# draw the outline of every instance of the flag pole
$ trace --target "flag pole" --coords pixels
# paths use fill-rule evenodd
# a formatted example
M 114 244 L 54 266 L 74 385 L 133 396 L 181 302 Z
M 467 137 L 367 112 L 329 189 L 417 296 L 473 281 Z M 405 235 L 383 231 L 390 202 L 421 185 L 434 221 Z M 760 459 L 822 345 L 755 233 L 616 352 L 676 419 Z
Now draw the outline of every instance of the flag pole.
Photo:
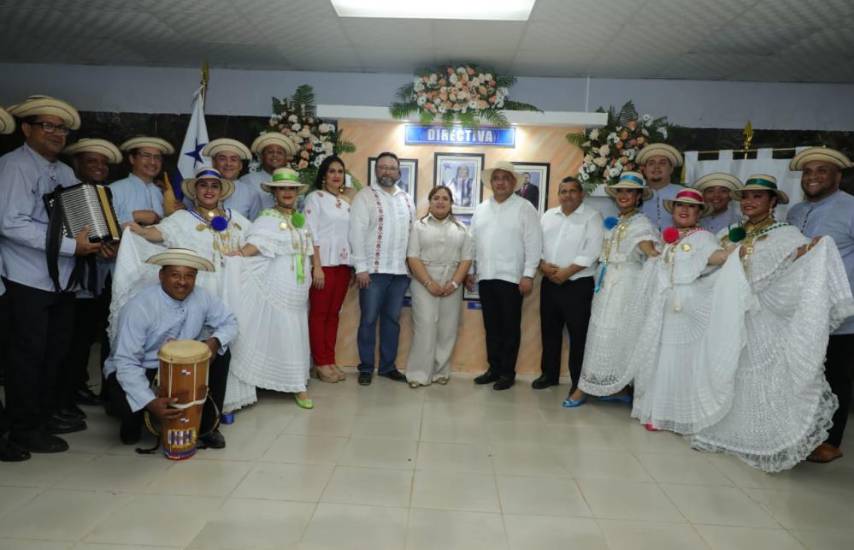
M 201 68 L 201 83 L 200 81 L 201 88 L 201 92 L 203 99 L 206 94 L 207 89 L 209 82 L 210 71 L 209 68 L 209 64 L 207 60 L 205 60 Z

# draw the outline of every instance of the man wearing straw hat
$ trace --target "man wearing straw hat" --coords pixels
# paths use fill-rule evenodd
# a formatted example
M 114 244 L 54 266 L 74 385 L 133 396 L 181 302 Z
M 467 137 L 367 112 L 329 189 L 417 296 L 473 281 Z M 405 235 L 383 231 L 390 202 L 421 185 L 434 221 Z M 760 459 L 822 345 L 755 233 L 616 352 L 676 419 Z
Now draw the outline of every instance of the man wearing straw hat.
M 54 435 L 86 429 L 86 424 L 79 417 L 60 415 L 57 390 L 58 374 L 68 354 L 74 322 L 74 293 L 79 283 L 71 279 L 76 257 L 98 253 L 102 245 L 89 242 L 87 227 L 72 238 L 62 236 L 57 264 L 58 277 L 52 278 L 47 269 L 46 256 L 47 229 L 49 217 L 42 197 L 58 188 L 77 184 L 72 169 L 58 160 L 70 131 L 80 127 L 80 116 L 76 109 L 64 101 L 45 96 L 32 96 L 23 102 L 8 109 L 9 113 L 19 118 L 26 143 L 0 158 L 0 248 L 4 269 L 4 282 L 7 292 L 11 329 L 10 338 L 11 346 L 6 362 L 6 397 L 11 426 L 10 440 L 31 452 L 64 452 L 69 444 Z
M 210 331 L 211 336 L 203 340 L 211 350 L 213 359 L 210 367 L 208 384 L 212 394 L 224 394 L 228 360 L 227 347 L 238 334 L 237 320 L 220 299 L 202 288 L 194 288 L 198 271 L 214 271 L 214 266 L 210 261 L 189 249 L 171 248 L 148 258 L 146 263 L 161 266 L 159 274 L 160 283 L 143 289 L 124 305 L 119 315 L 116 345 L 104 366 L 106 403 L 107 413 L 121 419 L 120 438 L 124 444 L 135 444 L 141 437 L 144 408 L 159 419 L 168 418 L 177 414 L 177 409 L 170 408 L 170 399 L 156 397 L 150 386 L 159 367 L 158 352 L 167 341 L 174 339 L 200 340 L 203 332 Z M 216 420 L 215 411 L 206 404 L 200 429 L 200 441 L 205 447 L 220 448 L 225 446 L 224 438 L 217 430 L 211 431 Z
M 67 407 L 75 408 L 77 404 L 94 406 L 101 403 L 89 387 L 88 363 L 91 345 L 99 338 L 98 329 L 105 330 L 109 306 L 109 289 L 105 289 L 105 279 L 111 267 L 117 250 L 117 246 L 105 243 L 102 247 L 102 255 L 96 259 L 97 285 L 93 292 L 85 289 L 78 291 L 75 302 L 75 319 L 74 334 L 69 358 L 63 371 L 65 375 L 61 388 L 64 393 Z M 70 156 L 75 173 L 81 183 L 100 185 L 106 185 L 109 174 L 109 166 L 121 164 L 123 156 L 115 145 L 107 140 L 94 138 L 84 138 L 65 148 L 63 154 Z M 100 364 L 106 359 L 106 353 L 102 353 Z M 106 335 L 104 331 L 102 340 L 106 342 Z
M 239 213 L 251 221 L 256 218 L 261 209 L 261 201 L 260 196 L 255 189 L 239 178 L 243 168 L 244 162 L 251 159 L 251 152 L 244 144 L 236 140 L 228 138 L 221 138 L 210 141 L 201 153 L 211 159 L 213 168 L 219 171 L 225 179 L 235 182 L 234 192 L 224 201 L 223 206 Z M 193 209 L 194 205 L 191 203 L 186 206 Z
M 275 169 L 286 166 L 298 151 L 297 145 L 289 138 L 280 132 L 276 131 L 269 131 L 262 134 L 255 139 L 251 145 L 251 152 L 257 156 L 261 164 L 261 169 L 255 172 L 251 172 L 240 178 L 238 185 L 250 186 L 255 192 L 261 203 L 260 209 L 272 208 L 276 205 L 271 194 L 264 192 L 261 185 L 272 180 L 272 175 Z
M 131 169 L 130 174 L 124 179 L 116 181 L 111 186 L 114 208 L 120 224 L 125 225 L 133 221 L 144 226 L 157 224 L 164 216 L 163 192 L 154 180 L 162 171 L 164 155 L 174 155 L 174 147 L 166 141 L 158 137 L 138 136 L 127 140 L 120 145 L 119 149 L 127 154 Z
M 531 293 L 535 276 L 542 254 L 542 231 L 537 210 L 525 199 L 513 193 L 521 187 L 524 177 L 510 162 L 501 161 L 483 172 L 483 180 L 489 182 L 494 195 L 477 206 L 471 222 L 475 270 L 482 308 L 487 350 L 488 370 L 474 379 L 476 384 L 493 384 L 493 390 L 507 390 L 514 384 L 516 362 L 521 339 L 521 313 L 523 298 Z M 474 289 L 475 277 L 469 274 L 466 285 Z
M 684 190 L 683 186 L 671 183 L 674 170 L 683 165 L 683 157 L 677 149 L 667 144 L 661 143 L 654 143 L 648 145 L 641 150 L 636 159 L 647 182 L 648 186 L 653 192 L 653 197 L 648 201 L 644 201 L 641 210 L 651 221 L 660 230 L 673 225 L 672 215 L 664 207 L 664 201 L 673 199 L 679 191 Z
M 854 291 L 854 197 L 839 189 L 843 170 L 852 166 L 850 159 L 840 151 L 823 147 L 811 147 L 797 154 L 789 164 L 790 171 L 801 171 L 801 186 L 804 196 L 804 201 L 793 206 L 788 212 L 787 221 L 801 231 L 805 236 L 813 238 L 826 235 L 832 237 L 840 252 L 849 281 Z M 808 460 L 821 463 L 830 462 L 842 456 L 840 448 L 849 413 L 852 393 L 852 369 L 854 365 L 854 315 L 842 323 L 830 337 L 826 353 L 825 374 L 832 391 L 838 398 L 839 406 L 833 417 L 833 424 L 826 441 L 813 451 Z
M 30 455 L 28 451 L 8 440 L 4 435 L 10 430 L 10 421 L 6 414 L 2 401 L 0 401 L 0 462 L 15 462 L 29 459 Z M 8 336 L 10 329 L 8 319 L 7 299 L 4 284 L 0 278 L 0 369 L 5 364 L 8 345 Z M 0 107 L 0 135 L 11 134 L 15 129 L 15 122 L 13 117 Z M 0 255 L 0 274 L 3 273 L 2 255 Z
M 715 235 L 731 225 L 741 223 L 741 213 L 736 201 L 732 201 L 732 193 L 738 190 L 742 185 L 740 180 L 733 175 L 721 172 L 715 172 L 703 176 L 694 183 L 694 189 L 702 193 L 705 203 L 709 205 L 711 209 L 710 214 L 700 219 L 699 226 Z

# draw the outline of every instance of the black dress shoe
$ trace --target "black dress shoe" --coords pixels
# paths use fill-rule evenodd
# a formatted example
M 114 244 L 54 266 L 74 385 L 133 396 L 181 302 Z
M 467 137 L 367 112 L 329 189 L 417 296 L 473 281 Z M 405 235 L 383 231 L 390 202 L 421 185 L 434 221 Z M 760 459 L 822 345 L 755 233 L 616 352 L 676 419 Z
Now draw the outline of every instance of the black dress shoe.
M 101 399 L 87 386 L 77 389 L 73 397 L 76 404 L 87 406 L 97 406 L 102 403 Z
M 122 420 L 120 428 L 120 439 L 124 445 L 130 445 L 138 443 L 141 438 L 143 424 L 142 419 L 139 415 L 134 415 L 133 417 Z
M 55 416 L 65 419 L 70 420 L 85 420 L 87 416 L 86 413 L 75 404 L 73 404 L 58 411 Z
M 10 441 L 4 437 L 0 437 L 0 462 L 18 462 L 28 460 L 31 456 L 29 451 Z
M 395 368 L 387 373 L 381 373 L 377 375 L 387 378 L 394 381 L 401 382 L 406 382 L 407 380 L 404 374 Z
M 226 447 L 226 442 L 224 437 L 218 429 L 206 435 L 198 437 L 197 448 L 202 449 L 208 448 L 213 449 L 222 449 Z
M 493 385 L 493 389 L 498 391 L 503 390 L 509 389 L 514 385 L 515 381 L 513 378 L 509 378 L 501 377 Z
M 66 441 L 58 437 L 53 436 L 40 431 L 33 430 L 33 431 L 18 432 L 14 433 L 9 436 L 9 441 L 24 449 L 32 453 L 56 453 L 63 452 L 68 450 L 68 445 Z
M 45 425 L 45 432 L 52 435 L 72 433 L 86 430 L 87 428 L 85 421 L 77 419 L 70 419 L 60 416 L 54 415 L 49 419 Z
M 499 376 L 492 370 L 488 370 L 480 375 L 474 378 L 474 383 L 480 385 L 488 384 L 493 383 L 499 380 Z
M 531 385 L 533 389 L 543 389 L 547 388 L 551 386 L 555 386 L 559 385 L 559 381 L 546 377 L 545 375 L 541 375 L 541 376 L 534 380 Z
M 358 381 L 359 385 L 366 386 L 370 385 L 372 381 L 372 373 L 364 372 L 359 372 L 358 377 Z

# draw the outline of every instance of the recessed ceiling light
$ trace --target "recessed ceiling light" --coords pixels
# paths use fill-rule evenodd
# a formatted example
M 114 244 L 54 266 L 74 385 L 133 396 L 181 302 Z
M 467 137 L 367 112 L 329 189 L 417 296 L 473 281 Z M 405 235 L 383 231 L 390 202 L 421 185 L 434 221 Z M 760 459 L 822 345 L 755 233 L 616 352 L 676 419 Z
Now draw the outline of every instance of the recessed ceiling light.
M 503 21 L 525 21 L 529 19 L 535 0 L 330 0 L 339 17 L 420 19 L 498 20 Z

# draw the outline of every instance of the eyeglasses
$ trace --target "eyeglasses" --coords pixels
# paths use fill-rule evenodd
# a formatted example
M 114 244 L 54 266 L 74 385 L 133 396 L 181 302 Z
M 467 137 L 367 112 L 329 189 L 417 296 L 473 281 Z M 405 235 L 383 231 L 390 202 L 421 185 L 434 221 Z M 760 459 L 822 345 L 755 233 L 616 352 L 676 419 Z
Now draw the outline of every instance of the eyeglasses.
M 140 152 L 135 155 L 137 157 L 145 160 L 149 160 L 162 161 L 163 157 L 161 154 L 155 153 L 144 152 Z
M 384 172 L 394 172 L 398 170 L 398 167 L 394 165 L 385 166 L 381 165 L 377 165 L 377 171 Z
M 48 122 L 31 122 L 30 125 L 40 127 L 42 131 L 48 134 L 68 135 L 71 130 L 67 126 L 61 125 L 56 125 L 52 123 Z

